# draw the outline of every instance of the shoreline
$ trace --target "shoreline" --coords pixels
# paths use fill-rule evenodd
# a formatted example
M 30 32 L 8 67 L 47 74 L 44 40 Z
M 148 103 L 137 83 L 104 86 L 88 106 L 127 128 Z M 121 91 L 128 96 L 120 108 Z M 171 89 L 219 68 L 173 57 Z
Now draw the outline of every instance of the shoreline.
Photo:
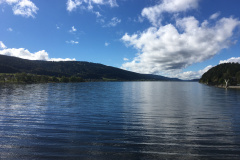
M 215 87 L 228 89 L 228 88 L 233 89 L 240 89 L 240 86 L 229 86 L 226 88 L 225 86 L 221 85 L 215 85 Z
M 240 86 L 231 86 L 231 85 L 226 88 L 225 85 L 211 85 L 204 83 L 199 82 L 200 84 L 204 84 L 208 86 L 211 86 L 219 88 L 222 88 L 229 89 L 227 88 L 232 89 L 240 89 Z

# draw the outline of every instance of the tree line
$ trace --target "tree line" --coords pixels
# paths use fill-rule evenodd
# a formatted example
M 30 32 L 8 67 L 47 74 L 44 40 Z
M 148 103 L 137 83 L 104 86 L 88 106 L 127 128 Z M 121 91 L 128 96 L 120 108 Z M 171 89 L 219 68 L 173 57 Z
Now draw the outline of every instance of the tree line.
M 62 76 L 58 77 L 54 76 L 40 75 L 25 73 L 21 73 L 11 74 L 3 73 L 5 74 L 0 74 L 0 82 L 3 83 L 69 83 L 84 82 L 85 80 L 80 77 L 73 76 L 69 77 Z

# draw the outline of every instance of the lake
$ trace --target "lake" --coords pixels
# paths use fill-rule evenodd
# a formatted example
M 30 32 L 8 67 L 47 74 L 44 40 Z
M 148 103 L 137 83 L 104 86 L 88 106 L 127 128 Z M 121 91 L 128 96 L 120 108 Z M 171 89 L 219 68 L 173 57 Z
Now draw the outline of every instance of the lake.
M 105 160 L 110 159 L 187 159 L 191 160 L 198 159 L 240 159 L 240 90 L 232 89 L 224 89 L 207 86 L 196 82 L 93 82 L 89 83 L 79 83 L 39 84 L 19 85 L 15 84 L 7 85 L 0 85 L 0 159 L 101 159 Z

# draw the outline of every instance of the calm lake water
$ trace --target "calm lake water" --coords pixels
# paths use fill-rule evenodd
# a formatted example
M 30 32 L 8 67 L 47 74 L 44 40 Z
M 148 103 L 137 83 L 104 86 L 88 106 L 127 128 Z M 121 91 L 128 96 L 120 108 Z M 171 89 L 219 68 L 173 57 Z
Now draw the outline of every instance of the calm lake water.
M 94 82 L 90 83 L 60 84 L 5 85 L 0 85 L 0 159 L 101 159 L 105 160 L 110 159 L 190 159 L 240 159 L 240 90 L 215 88 L 200 84 L 196 82 Z

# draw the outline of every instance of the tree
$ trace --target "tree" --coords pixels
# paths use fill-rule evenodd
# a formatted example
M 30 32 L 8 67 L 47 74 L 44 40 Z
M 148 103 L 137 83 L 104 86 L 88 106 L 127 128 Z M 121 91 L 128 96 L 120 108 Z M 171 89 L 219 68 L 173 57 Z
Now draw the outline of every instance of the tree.
M 41 79 L 40 82 L 43 83 L 47 83 L 49 81 L 49 77 L 45 75 L 41 75 Z
M 52 79 L 53 82 L 58 82 L 60 81 L 56 78 L 58 77 L 53 76 Z
M 69 78 L 64 76 L 62 76 L 60 80 L 60 82 L 67 83 L 69 82 Z
M 228 84 L 231 77 L 229 73 L 227 72 L 228 73 L 224 73 L 223 76 L 225 83 L 225 88 L 228 88 Z
M 71 76 L 69 80 L 71 82 L 78 82 L 77 77 L 73 76 Z

